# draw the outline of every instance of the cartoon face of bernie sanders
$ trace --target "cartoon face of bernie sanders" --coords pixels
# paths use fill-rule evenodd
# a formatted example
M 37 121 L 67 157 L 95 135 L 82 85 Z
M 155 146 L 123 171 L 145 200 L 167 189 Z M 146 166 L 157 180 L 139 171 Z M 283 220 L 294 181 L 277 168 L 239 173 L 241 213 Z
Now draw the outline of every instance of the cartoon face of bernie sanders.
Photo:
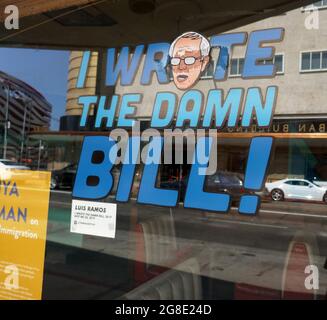
M 185 90 L 190 88 L 195 85 L 202 73 L 206 68 L 210 59 L 210 43 L 205 37 L 198 33 L 194 32 L 187 32 L 175 39 L 171 45 L 169 50 L 170 62 L 172 69 L 174 83 L 178 89 Z

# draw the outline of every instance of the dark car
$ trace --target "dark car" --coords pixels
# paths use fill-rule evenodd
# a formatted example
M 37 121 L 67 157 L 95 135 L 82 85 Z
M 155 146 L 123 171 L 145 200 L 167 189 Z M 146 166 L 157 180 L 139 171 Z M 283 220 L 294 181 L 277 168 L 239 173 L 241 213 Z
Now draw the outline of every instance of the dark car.
M 179 201 L 183 201 L 184 200 L 187 184 L 187 182 L 188 176 L 184 177 L 180 180 L 176 179 L 178 178 L 171 179 L 167 181 L 163 181 L 160 183 L 160 187 L 164 189 L 168 189 L 179 190 Z
M 207 177 L 204 189 L 206 192 L 221 193 L 225 192 L 230 194 L 232 198 L 232 203 L 236 204 L 239 203 L 241 195 L 244 195 L 245 191 L 243 184 L 243 180 L 241 176 L 237 173 L 221 171 Z
M 64 188 L 72 188 L 73 186 L 77 170 L 77 164 L 71 164 L 59 170 L 53 171 L 52 173 L 51 182 L 50 186 L 53 191 L 53 189 Z
M 77 164 L 71 164 L 59 170 L 57 170 L 52 172 L 51 182 L 50 186 L 51 190 L 63 188 L 72 189 L 73 187 L 77 171 Z M 114 168 L 110 171 L 114 178 L 114 184 L 112 190 L 111 188 L 111 192 L 115 192 L 117 187 L 119 175 L 120 173 L 119 169 L 115 168 Z M 90 182 L 96 184 L 97 184 L 97 179 L 93 179 L 93 177 L 91 177 Z
M 214 193 L 227 192 L 232 195 L 232 203 L 238 203 L 240 198 L 245 192 L 243 185 L 243 180 L 241 176 L 235 173 L 221 171 L 223 172 L 217 172 L 213 175 L 208 176 L 205 182 L 204 191 Z M 182 180 L 175 179 L 161 182 L 160 185 L 161 188 L 179 190 L 180 202 L 184 200 L 187 184 L 188 178 L 187 176 L 182 178 Z

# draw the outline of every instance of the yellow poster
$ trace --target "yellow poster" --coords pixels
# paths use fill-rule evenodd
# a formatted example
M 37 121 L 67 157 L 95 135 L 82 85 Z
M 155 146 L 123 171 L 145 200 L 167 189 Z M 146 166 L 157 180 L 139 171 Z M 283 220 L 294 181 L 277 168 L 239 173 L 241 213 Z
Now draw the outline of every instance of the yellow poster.
M 46 231 L 47 226 L 49 202 L 49 189 L 51 174 L 50 172 L 46 172 L 23 170 L 15 171 L 12 170 L 4 172 L 0 172 L 0 299 L 26 300 L 35 299 L 41 299 L 45 253 Z

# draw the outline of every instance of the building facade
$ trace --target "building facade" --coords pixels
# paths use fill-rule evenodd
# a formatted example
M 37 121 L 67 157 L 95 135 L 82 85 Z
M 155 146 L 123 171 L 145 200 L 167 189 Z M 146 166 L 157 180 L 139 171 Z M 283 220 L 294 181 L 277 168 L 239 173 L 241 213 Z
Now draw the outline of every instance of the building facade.
M 231 31 L 232 32 L 245 32 L 249 33 L 256 30 L 283 27 L 285 31 L 284 39 L 279 43 L 272 44 L 276 47 L 274 62 L 276 66 L 276 77 L 272 79 L 243 80 L 242 73 L 244 59 L 246 52 L 246 44 L 241 46 L 234 46 L 230 53 L 228 71 L 228 78 L 224 81 L 214 81 L 212 75 L 215 69 L 219 50 L 214 48 L 211 53 L 212 61 L 199 82 L 194 88 L 199 90 L 205 94 L 211 89 L 222 88 L 226 94 L 230 88 L 240 87 L 247 88 L 257 86 L 263 88 L 273 85 L 279 88 L 278 99 L 275 110 L 274 125 L 269 129 L 273 132 L 327 132 L 327 123 L 326 94 L 324 88 L 327 78 L 327 48 L 324 44 L 327 36 L 327 11 L 323 1 L 320 5 L 316 4 L 315 11 L 311 10 L 312 6 L 291 11 L 284 14 L 254 23 Z M 100 78 L 100 82 L 104 81 L 101 77 L 101 69 L 95 70 L 97 53 L 93 53 L 89 68 L 85 89 L 76 89 L 77 73 L 76 69 L 82 60 L 82 53 L 73 52 L 71 61 L 68 93 L 67 98 L 66 115 L 81 115 L 82 105 L 78 105 L 77 96 L 94 93 L 96 89 L 95 73 Z M 125 87 L 118 84 L 114 89 L 115 93 L 121 95 L 132 92 L 139 92 L 143 95 L 142 106 L 137 109 L 136 117 L 145 121 L 151 119 L 153 103 L 158 86 L 161 91 L 175 92 L 180 98 L 183 92 L 177 89 L 173 83 L 160 85 L 154 75 L 150 86 L 139 85 L 143 63 L 142 63 L 132 86 Z M 273 63 L 270 61 L 262 61 L 262 63 Z M 298 33 L 296 38 L 294 32 Z M 313 18 L 315 21 L 310 24 Z
M 48 131 L 50 127 L 52 107 L 43 95 L 26 83 L 18 79 L 3 72 L 0 72 L 0 85 L 2 89 L 0 92 L 0 115 L 2 139 L 1 157 L 11 159 L 18 161 L 30 162 L 37 161 L 39 151 L 37 143 L 28 143 L 29 147 L 26 147 L 28 135 L 34 132 L 43 132 Z
M 313 6 L 298 9 L 233 30 L 229 33 L 246 32 L 250 35 L 251 31 L 281 27 L 285 29 L 284 38 L 281 42 L 272 44 L 276 49 L 273 61 L 259 61 L 263 64 L 275 63 L 276 75 L 273 79 L 242 79 L 243 67 L 247 44 L 234 46 L 229 54 L 228 74 L 225 81 L 214 81 L 213 76 L 219 54 L 219 49 L 212 49 L 210 64 L 194 88 L 202 92 L 205 96 L 211 89 L 223 89 L 225 96 L 231 88 L 244 88 L 245 93 L 250 87 L 260 87 L 264 94 L 269 86 L 278 86 L 278 95 L 273 120 L 269 129 L 258 129 L 255 124 L 246 129 L 242 128 L 228 129 L 222 130 L 228 133 L 256 133 L 267 132 L 275 134 L 284 134 L 285 139 L 276 144 L 276 150 L 269 179 L 274 180 L 288 176 L 312 179 L 322 179 L 321 174 L 317 174 L 317 170 L 321 172 L 327 161 L 325 153 L 320 142 L 318 148 L 312 141 L 308 147 L 303 141 L 293 140 L 287 140 L 287 134 L 294 133 L 303 134 L 327 133 L 327 96 L 325 86 L 327 79 L 327 48 L 326 44 L 327 28 L 327 13 L 325 2 L 321 1 Z M 157 77 L 153 74 L 151 84 L 146 86 L 139 85 L 144 63 L 144 57 L 135 78 L 132 86 L 123 86 L 118 83 L 114 88 L 104 88 L 104 82 L 105 50 L 102 54 L 92 53 L 84 89 L 76 89 L 77 71 L 82 61 L 82 52 L 73 52 L 70 65 L 66 112 L 61 122 L 61 129 L 68 131 L 80 130 L 78 125 L 83 106 L 78 104 L 77 96 L 93 94 L 108 95 L 108 91 L 120 95 L 137 92 L 142 94 L 142 103 L 137 106 L 135 117 L 141 121 L 141 129 L 149 126 L 156 94 L 159 91 L 175 92 L 179 100 L 184 92 L 178 90 L 171 79 L 170 84 L 159 84 Z M 240 140 L 235 136 L 231 135 L 223 144 L 219 165 L 221 170 L 236 171 L 244 171 L 248 145 Z M 91 117 L 86 129 L 94 128 L 93 117 L 94 109 L 90 109 Z M 166 175 L 179 175 L 171 166 L 167 170 L 175 172 Z M 98 131 L 108 131 L 105 127 Z

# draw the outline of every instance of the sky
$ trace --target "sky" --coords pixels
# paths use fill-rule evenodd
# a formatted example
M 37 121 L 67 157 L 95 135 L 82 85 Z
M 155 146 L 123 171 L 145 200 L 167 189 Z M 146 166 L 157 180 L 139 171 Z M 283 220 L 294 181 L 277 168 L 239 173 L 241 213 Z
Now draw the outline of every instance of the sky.
M 69 51 L 40 50 L 32 49 L 0 48 L 0 70 L 13 76 L 27 83 L 41 93 L 48 101 L 52 106 L 51 130 L 59 130 L 59 118 L 64 115 L 65 109 L 68 71 Z

